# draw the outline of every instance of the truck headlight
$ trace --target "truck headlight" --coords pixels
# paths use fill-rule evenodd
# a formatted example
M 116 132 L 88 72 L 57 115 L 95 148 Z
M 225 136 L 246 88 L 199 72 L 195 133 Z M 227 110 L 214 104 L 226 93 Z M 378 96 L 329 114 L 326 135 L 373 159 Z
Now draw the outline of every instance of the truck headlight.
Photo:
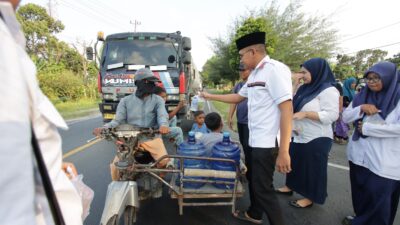
M 179 95 L 168 95 L 167 98 L 168 101 L 179 101 Z
M 103 99 L 108 100 L 112 100 L 113 98 L 113 94 L 111 93 L 104 93 L 103 95 Z

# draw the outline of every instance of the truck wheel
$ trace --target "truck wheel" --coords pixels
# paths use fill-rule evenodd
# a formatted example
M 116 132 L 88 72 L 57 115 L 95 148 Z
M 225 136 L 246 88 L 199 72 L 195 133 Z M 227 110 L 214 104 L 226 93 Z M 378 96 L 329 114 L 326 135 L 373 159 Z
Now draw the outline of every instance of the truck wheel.
M 124 217 L 124 225 L 133 225 L 136 221 L 136 208 L 132 206 L 128 206 L 125 208 Z

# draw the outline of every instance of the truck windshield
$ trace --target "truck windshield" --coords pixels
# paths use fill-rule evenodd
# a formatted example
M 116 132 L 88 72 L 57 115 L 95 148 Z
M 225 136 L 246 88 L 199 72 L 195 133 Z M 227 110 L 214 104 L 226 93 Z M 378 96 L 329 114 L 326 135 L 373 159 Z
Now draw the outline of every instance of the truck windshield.
M 133 65 L 165 65 L 169 67 L 176 67 L 175 62 L 171 63 L 168 62 L 168 57 L 171 55 L 177 56 L 175 50 L 173 46 L 170 42 L 159 40 L 113 40 L 108 42 L 106 47 L 105 64 L 106 66 L 112 64 L 119 63 L 123 62 L 124 64 Z

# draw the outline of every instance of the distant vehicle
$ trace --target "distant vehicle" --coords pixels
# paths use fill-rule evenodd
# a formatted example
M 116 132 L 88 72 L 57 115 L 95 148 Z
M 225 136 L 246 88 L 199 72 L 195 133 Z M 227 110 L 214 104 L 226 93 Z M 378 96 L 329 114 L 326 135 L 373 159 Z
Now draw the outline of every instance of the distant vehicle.
M 189 103 L 189 93 L 196 93 L 201 86 L 201 79 L 196 67 L 192 64 L 191 49 L 191 40 L 187 37 L 183 37 L 179 31 L 172 33 L 154 33 L 150 32 L 118 33 L 109 35 L 104 40 L 104 34 L 99 32 L 94 49 L 91 46 L 86 49 L 87 58 L 93 61 L 93 54 L 99 70 L 98 81 L 98 89 L 101 94 L 102 102 L 98 105 L 103 117 L 103 121 L 107 122 L 111 120 L 115 117 L 115 112 L 120 99 L 135 92 L 134 75 L 138 69 L 146 67 L 150 69 L 162 82 L 161 86 L 165 87 L 167 94 L 166 106 L 168 111 L 172 110 L 178 105 L 179 101 L 185 99 Z M 178 113 L 178 121 L 188 115 L 188 106 Z M 103 43 L 101 47 L 97 47 L 99 42 Z M 99 54 L 97 48 L 101 48 Z

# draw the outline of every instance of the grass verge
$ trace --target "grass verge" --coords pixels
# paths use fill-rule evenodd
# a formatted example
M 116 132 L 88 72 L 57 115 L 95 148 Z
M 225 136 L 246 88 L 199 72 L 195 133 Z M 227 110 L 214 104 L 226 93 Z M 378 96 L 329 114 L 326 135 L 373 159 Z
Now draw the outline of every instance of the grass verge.
M 227 123 L 228 115 L 229 117 L 229 112 L 230 104 L 216 101 L 212 101 L 211 103 L 213 104 L 215 108 L 220 114 L 225 124 L 228 125 Z M 236 130 L 237 130 L 237 119 L 235 115 L 233 117 L 233 129 Z
M 80 99 L 82 100 L 56 103 L 55 106 L 65 120 L 70 119 L 87 116 L 98 112 L 99 111 L 98 106 L 99 100 L 97 99 Z

